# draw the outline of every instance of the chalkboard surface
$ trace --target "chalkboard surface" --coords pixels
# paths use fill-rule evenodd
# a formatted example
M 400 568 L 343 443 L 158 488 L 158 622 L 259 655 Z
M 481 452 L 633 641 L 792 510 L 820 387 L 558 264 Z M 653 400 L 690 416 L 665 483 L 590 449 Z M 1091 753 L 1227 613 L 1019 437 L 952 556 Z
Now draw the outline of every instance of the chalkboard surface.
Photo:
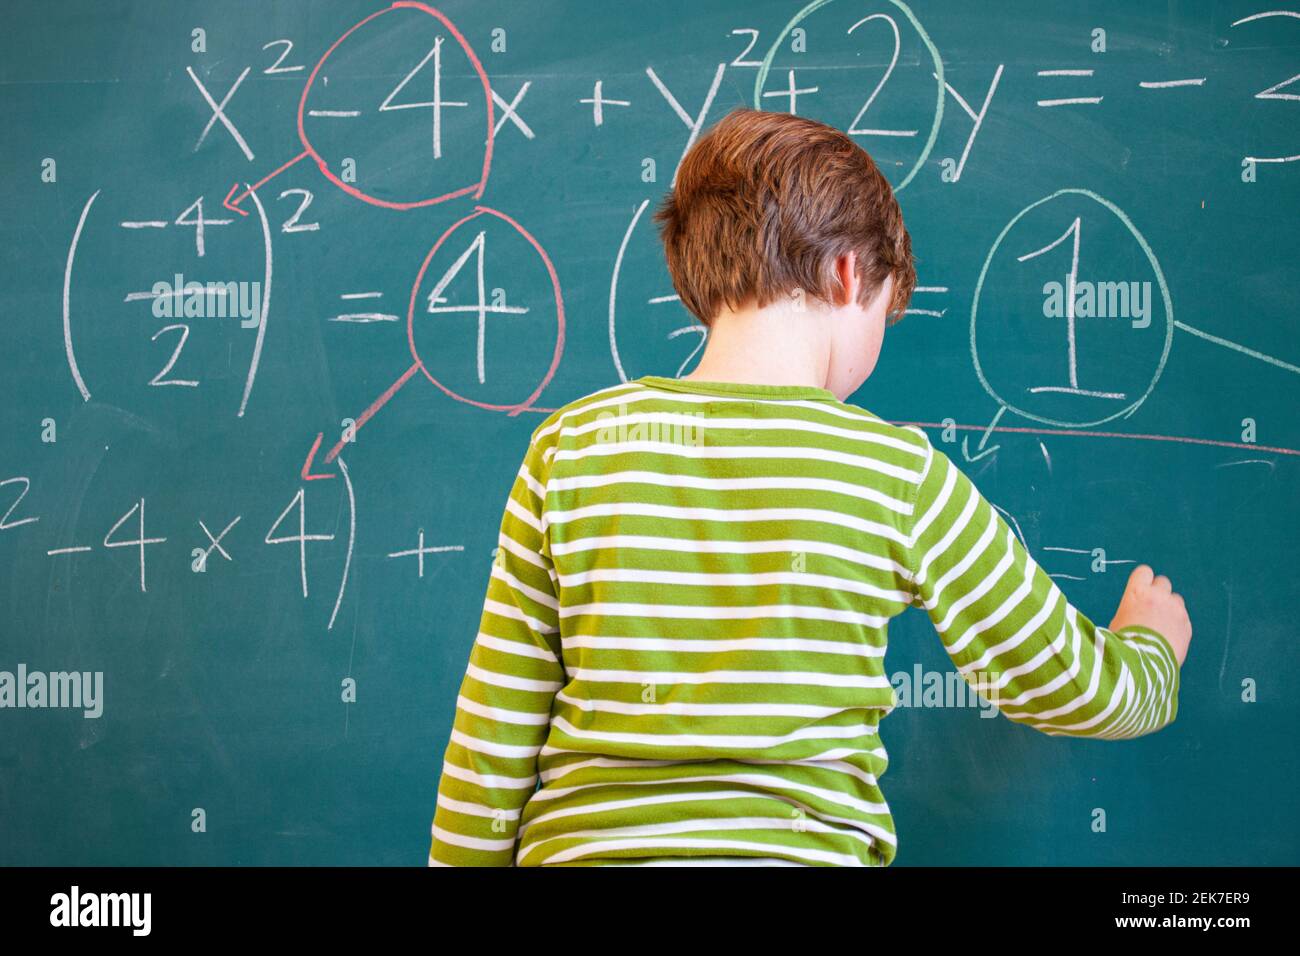
M 531 432 L 546 410 L 624 378 L 689 371 L 703 334 L 673 295 L 650 217 L 695 135 L 737 104 L 792 111 L 846 128 L 889 171 L 913 237 L 921 288 L 856 402 L 893 421 L 920 423 L 969 473 L 1081 609 L 1107 622 L 1133 561 L 1152 562 L 1185 593 L 1196 630 L 1174 726 L 1127 743 L 1051 739 L 969 707 L 900 706 L 883 725 L 892 763 L 885 780 L 905 864 L 1222 864 L 1298 862 L 1296 710 L 1300 444 L 1296 229 L 1300 187 L 1300 14 L 1257 2 L 864 2 L 452 3 L 154 2 L 10 3 L 0 44 L 1 254 L 0 467 L 0 862 L 15 864 L 424 864 L 438 772 L 490 568 L 501 509 Z M 925 616 L 911 611 L 895 623 L 887 663 L 902 697 L 952 669 Z

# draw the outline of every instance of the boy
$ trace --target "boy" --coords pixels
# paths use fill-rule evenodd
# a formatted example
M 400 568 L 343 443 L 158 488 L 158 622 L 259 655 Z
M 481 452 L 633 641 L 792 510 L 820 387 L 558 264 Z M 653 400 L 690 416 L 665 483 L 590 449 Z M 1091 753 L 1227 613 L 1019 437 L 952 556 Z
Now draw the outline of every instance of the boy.
M 1011 719 L 1048 734 L 1116 739 L 1151 733 L 1176 718 L 1179 674 L 1192 632 L 1182 598 L 1144 564 L 1135 570 L 1108 630 L 1077 612 L 969 481 L 918 429 L 896 427 L 845 401 L 874 369 L 888 316 L 901 317 L 916 281 L 909 238 L 890 186 L 864 151 L 833 127 L 790 115 L 737 109 L 700 139 L 681 162 L 674 189 L 657 214 L 672 279 L 684 305 L 710 329 L 697 370 L 680 380 L 649 376 L 577 399 L 537 427 L 507 504 L 480 627 L 460 693 L 437 800 L 429 865 L 563 865 L 616 864 L 887 865 L 897 852 L 893 822 L 877 781 L 888 761 L 876 727 L 897 701 L 883 668 L 888 620 L 912 604 L 926 610 L 959 672 Z

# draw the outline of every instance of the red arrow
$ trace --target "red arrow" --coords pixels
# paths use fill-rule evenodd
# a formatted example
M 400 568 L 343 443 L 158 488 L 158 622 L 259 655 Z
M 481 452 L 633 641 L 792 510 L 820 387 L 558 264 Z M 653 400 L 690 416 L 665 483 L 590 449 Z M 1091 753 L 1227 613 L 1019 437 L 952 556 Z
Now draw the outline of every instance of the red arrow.
M 319 449 L 323 439 L 323 433 L 318 433 L 305 461 L 304 462 L 300 473 L 302 480 L 307 481 L 325 479 L 331 479 L 335 476 L 331 473 L 322 473 L 314 474 L 310 472 L 316 455 Z
M 247 216 L 249 212 L 238 207 L 248 196 L 269 181 L 310 154 L 308 151 L 303 151 L 249 187 L 232 201 L 231 197 L 239 187 L 239 182 L 235 183 L 223 201 L 224 207 L 243 216 Z
M 247 191 L 232 203 L 231 196 L 241 187 L 237 181 L 231 188 L 223 201 L 222 205 L 229 210 L 233 211 L 243 216 L 248 216 L 248 211 L 239 208 L 238 203 L 243 201 L 249 193 Z

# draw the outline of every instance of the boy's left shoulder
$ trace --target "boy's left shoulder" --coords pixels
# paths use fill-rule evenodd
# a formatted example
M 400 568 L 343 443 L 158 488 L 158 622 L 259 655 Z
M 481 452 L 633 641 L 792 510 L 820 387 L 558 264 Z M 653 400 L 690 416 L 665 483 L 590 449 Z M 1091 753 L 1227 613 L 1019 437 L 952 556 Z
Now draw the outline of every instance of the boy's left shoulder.
M 552 411 L 533 431 L 530 437 L 530 446 L 536 446 L 544 452 L 557 444 L 565 427 L 583 422 L 606 408 L 617 405 L 620 400 L 642 388 L 638 383 L 626 382 L 598 390 L 573 400 Z

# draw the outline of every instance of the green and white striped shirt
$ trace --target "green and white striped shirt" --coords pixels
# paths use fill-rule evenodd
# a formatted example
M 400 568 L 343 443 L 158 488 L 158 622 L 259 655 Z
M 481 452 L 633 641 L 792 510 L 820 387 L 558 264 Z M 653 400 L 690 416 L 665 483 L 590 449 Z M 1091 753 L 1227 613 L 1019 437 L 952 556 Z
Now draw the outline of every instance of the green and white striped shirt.
M 459 695 L 433 820 L 429 865 L 737 864 L 886 865 L 896 856 L 895 826 L 878 782 L 888 760 L 876 728 L 898 701 L 884 669 L 888 621 L 912 604 L 926 610 L 959 672 L 1010 719 L 1049 734 L 1114 739 L 1154 732 L 1176 718 L 1179 668 L 1165 638 L 1142 627 L 1111 633 L 1077 612 L 962 472 L 918 429 L 897 427 L 818 388 L 692 382 L 649 376 L 586 396 L 553 413 L 536 429 L 508 500 L 478 633 Z

